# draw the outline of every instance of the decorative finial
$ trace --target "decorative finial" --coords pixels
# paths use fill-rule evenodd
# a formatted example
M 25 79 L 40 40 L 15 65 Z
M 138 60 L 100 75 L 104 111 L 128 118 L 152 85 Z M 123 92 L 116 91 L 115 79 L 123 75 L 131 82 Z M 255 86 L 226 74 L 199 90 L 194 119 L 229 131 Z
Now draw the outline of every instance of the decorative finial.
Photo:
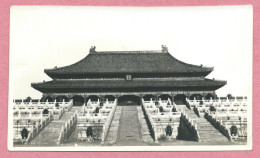
M 162 45 L 162 51 L 163 53 L 167 53 L 168 51 L 168 47 L 167 49 L 166 45 Z
M 89 53 L 93 53 L 97 51 L 95 51 L 96 47 L 95 46 L 91 46 L 90 51 L 89 49 Z

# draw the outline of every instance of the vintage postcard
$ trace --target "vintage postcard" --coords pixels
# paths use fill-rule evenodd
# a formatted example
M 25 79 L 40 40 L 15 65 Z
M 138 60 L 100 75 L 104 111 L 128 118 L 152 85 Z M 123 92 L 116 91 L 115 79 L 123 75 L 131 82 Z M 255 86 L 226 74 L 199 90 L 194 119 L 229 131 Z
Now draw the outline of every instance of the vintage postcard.
M 252 85 L 253 7 L 249 5 L 236 6 L 157 7 L 95 7 L 73 6 L 12 6 L 10 14 L 10 47 L 8 140 L 8 149 L 12 151 L 209 151 L 232 150 L 252 150 Z

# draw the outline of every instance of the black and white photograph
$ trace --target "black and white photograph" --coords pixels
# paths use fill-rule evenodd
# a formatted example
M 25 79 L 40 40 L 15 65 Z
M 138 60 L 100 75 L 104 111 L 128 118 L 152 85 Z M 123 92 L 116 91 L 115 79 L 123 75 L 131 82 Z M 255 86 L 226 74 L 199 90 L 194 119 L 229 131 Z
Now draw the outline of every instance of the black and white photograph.
M 253 31 L 253 8 L 249 4 L 238 6 L 205 6 L 183 7 L 101 7 L 79 6 L 12 6 L 10 16 L 9 92 L 8 121 L 8 149 L 12 151 L 207 151 L 252 150 L 252 111 Z

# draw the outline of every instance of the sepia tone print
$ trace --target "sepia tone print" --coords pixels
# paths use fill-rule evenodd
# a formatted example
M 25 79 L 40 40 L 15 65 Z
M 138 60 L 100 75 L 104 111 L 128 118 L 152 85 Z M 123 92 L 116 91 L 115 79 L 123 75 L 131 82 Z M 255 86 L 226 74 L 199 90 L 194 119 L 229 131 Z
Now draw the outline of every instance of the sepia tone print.
M 183 33 L 182 27 L 191 28 L 187 23 L 194 23 L 194 18 L 209 25 L 204 19 L 204 13 L 214 14 L 206 7 L 203 12 L 195 7 L 190 9 L 179 10 L 179 7 L 173 8 L 158 8 L 156 19 L 169 14 L 174 16 L 175 22 L 164 21 L 171 26 L 154 26 L 150 24 L 157 24 L 149 13 L 155 13 L 148 8 L 128 8 L 126 12 L 118 8 L 82 7 L 84 8 L 43 7 L 25 7 L 21 6 L 12 8 L 11 12 L 10 73 L 9 116 L 9 133 L 8 140 L 9 150 L 70 151 L 135 151 L 196 150 L 249 150 L 252 144 L 252 98 L 251 71 L 250 67 L 252 54 L 250 50 L 252 41 L 246 43 L 240 42 L 252 36 L 244 38 L 226 37 L 228 39 L 233 39 L 238 48 L 229 45 L 213 31 L 211 40 L 216 42 L 211 49 L 205 38 L 209 36 L 201 29 L 201 37 L 187 36 L 193 38 L 198 38 L 198 41 L 194 40 L 186 46 L 180 42 L 183 36 L 177 36 L 174 41 L 168 34 L 178 35 L 176 30 L 171 29 L 176 26 Z M 157 30 L 150 35 L 156 38 L 142 37 L 133 30 L 133 33 L 118 29 L 125 25 L 121 21 L 132 18 L 133 10 L 152 20 L 147 24 L 141 17 L 140 33 L 146 29 Z M 79 17 L 78 11 L 85 12 L 86 20 L 70 19 L 79 23 L 68 23 L 68 19 L 64 19 L 63 13 L 70 17 Z M 240 8 L 233 7 L 231 21 L 240 24 L 242 20 L 237 18 L 242 13 L 236 11 Z M 246 14 L 242 19 L 250 19 L 249 14 L 252 8 L 243 5 L 240 9 Z M 215 7 L 217 13 L 227 12 L 228 7 L 221 8 Z M 193 52 L 194 47 L 193 42 L 199 45 L 201 40 L 207 43 L 198 46 L 198 50 Z M 98 19 L 107 16 L 106 11 L 112 15 L 106 22 Z M 168 43 L 175 42 L 176 46 L 158 43 L 162 39 Z M 183 21 L 176 13 L 189 14 Z M 207 52 L 215 49 L 224 51 L 218 54 Z M 138 38 L 148 39 L 143 45 L 138 42 Z M 79 47 L 88 50 L 84 52 L 77 50 L 80 42 L 84 43 Z M 216 26 L 216 31 L 225 30 L 227 26 L 223 27 Z M 195 53 L 199 50 L 205 49 L 207 53 Z M 242 26 L 237 30 L 251 30 Z M 39 14 L 41 18 L 35 18 L 33 13 Z M 157 47 L 148 42 L 158 42 Z M 118 41 L 118 47 L 111 46 Z M 115 28 L 106 29 L 110 24 Z M 191 53 L 180 52 L 186 49 Z M 47 14 L 46 10 L 51 11 L 52 15 Z M 202 15 L 192 17 L 193 13 Z M 216 47 L 219 42 L 223 48 Z M 72 40 L 75 33 L 78 37 Z M 123 18 L 117 14 L 122 12 Z M 226 17 L 213 13 L 218 17 Z M 232 49 L 239 50 L 236 54 Z M 88 43 L 85 47 L 85 38 Z M 230 36 L 237 33 L 233 31 Z M 120 37 L 122 43 L 116 38 Z M 39 28 L 44 32 L 38 32 Z M 95 44 L 91 45 L 92 39 Z M 53 12 L 55 8 L 59 11 Z M 228 35 L 230 33 L 220 32 Z M 95 35 L 90 34 L 94 31 Z

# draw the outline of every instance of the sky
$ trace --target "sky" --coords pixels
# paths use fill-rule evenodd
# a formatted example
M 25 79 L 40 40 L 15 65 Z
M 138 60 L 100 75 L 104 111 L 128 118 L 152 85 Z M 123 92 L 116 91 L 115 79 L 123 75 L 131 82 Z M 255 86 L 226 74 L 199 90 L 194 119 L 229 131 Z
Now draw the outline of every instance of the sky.
M 227 85 L 226 85 L 215 92 L 220 96 L 225 96 L 230 93 L 235 96 L 245 96 L 252 95 L 252 60 L 253 38 L 253 17 L 252 6 L 247 5 L 245 6 L 192 7 L 111 7 L 41 6 L 15 6 L 11 7 L 10 32 L 9 81 L 9 95 L 16 99 L 25 98 L 29 96 L 33 98 L 40 98 L 42 94 L 31 87 L 31 83 L 52 80 L 44 73 L 44 69 L 70 65 L 86 57 L 91 46 L 96 46 L 96 51 L 102 51 L 145 50 L 161 50 L 161 45 L 166 45 L 170 53 L 176 58 L 184 62 L 192 64 L 214 67 L 214 71 L 206 77 L 212 79 L 227 80 Z

